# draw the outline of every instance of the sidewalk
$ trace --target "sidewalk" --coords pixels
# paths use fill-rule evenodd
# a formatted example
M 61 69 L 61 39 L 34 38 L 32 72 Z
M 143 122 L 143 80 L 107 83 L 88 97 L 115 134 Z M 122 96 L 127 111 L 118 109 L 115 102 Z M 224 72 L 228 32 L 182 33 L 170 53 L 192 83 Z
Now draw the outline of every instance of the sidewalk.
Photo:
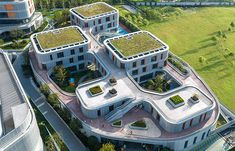
M 13 66 L 14 66 L 15 70 L 22 85 L 26 93 L 26 94 L 30 96 L 33 102 L 44 116 L 50 124 L 58 134 L 64 142 L 69 149 L 71 151 L 77 151 L 77 150 L 81 151 L 85 151 L 87 150 L 86 148 L 65 123 L 54 110 L 47 102 L 32 84 L 29 78 L 25 78 L 21 70 L 21 65 L 24 59 L 22 57 L 22 53 L 16 60 Z

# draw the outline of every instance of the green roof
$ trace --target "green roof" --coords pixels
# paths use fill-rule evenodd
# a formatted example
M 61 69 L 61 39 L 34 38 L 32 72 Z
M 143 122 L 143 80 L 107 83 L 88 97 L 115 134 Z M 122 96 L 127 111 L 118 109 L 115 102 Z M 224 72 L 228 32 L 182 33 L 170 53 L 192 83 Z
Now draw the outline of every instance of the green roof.
M 97 3 L 93 4 L 87 5 L 84 6 L 75 8 L 74 10 L 78 13 L 84 17 L 89 17 L 94 16 L 105 13 L 110 12 L 114 10 L 113 8 L 103 3 Z
M 180 104 L 181 103 L 185 101 L 178 95 L 175 96 L 171 97 L 170 100 L 176 105 Z
M 156 49 L 162 46 L 162 43 L 161 43 L 152 37 L 152 36 L 145 32 L 142 32 L 128 36 L 122 37 L 118 39 L 111 39 L 110 41 L 113 46 L 121 53 L 126 57 L 128 57 L 141 53 Z
M 37 39 L 39 43 L 43 50 L 44 49 L 45 49 L 57 47 L 65 45 L 74 43 L 83 41 L 84 39 L 84 38 L 80 32 L 79 32 L 77 28 L 73 27 L 68 27 L 70 28 L 67 28 L 51 31 L 45 33 L 39 34 L 37 35 Z

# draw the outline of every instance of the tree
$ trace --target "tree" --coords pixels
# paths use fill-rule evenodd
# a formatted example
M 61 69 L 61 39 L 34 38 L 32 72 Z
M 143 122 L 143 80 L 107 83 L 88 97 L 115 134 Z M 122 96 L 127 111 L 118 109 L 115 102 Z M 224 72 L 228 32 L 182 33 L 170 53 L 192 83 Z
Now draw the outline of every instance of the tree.
M 64 85 L 63 84 L 67 76 L 67 72 L 65 68 L 62 66 L 56 66 L 54 69 L 54 71 L 56 79 L 57 80 L 59 81 L 60 85 Z
M 202 63 L 204 63 L 206 60 L 206 58 L 202 56 L 199 57 L 199 62 Z
M 83 128 L 82 124 L 78 119 L 72 118 L 69 124 L 69 125 L 72 130 L 77 136 L 80 135 L 81 132 L 80 131 L 81 128 Z
M 25 34 L 22 30 L 16 29 L 14 31 L 13 29 L 10 33 L 10 37 L 13 39 L 15 39 L 23 37 Z
M 62 109 L 57 110 L 57 112 L 60 116 L 66 123 L 70 123 L 71 117 L 70 111 L 66 108 L 62 108 Z
M 50 93 L 49 86 L 46 84 L 42 84 L 40 87 L 40 91 L 47 97 Z
M 56 93 L 52 93 L 48 95 L 47 99 L 50 104 L 54 107 L 55 106 L 59 106 L 60 105 L 59 100 L 59 98 L 57 94 Z
M 88 137 L 88 143 L 87 141 L 88 145 L 88 146 L 91 151 L 95 151 L 99 150 L 100 146 L 100 144 L 97 138 L 98 137 L 93 136 L 89 136 L 91 137 Z
M 114 145 L 110 143 L 105 143 L 107 144 L 102 144 L 102 147 L 98 150 L 101 151 L 115 151 L 115 146 Z
M 235 23 L 233 22 L 231 22 L 230 25 L 233 29 L 235 27 Z

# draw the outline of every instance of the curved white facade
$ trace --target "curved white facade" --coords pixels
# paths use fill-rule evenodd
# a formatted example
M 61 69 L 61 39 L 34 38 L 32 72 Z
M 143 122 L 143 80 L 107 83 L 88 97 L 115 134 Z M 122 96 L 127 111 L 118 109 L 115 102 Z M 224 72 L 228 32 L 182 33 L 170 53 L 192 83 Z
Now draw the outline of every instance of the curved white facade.
M 1 93 L 1 99 L 0 99 L 2 107 L 1 114 L 2 114 L 1 119 L 3 127 L 3 134 L 0 138 L 0 150 L 9 151 L 43 151 L 43 143 L 40 134 L 39 130 L 33 110 L 25 93 L 12 66 L 8 57 L 6 53 L 0 53 L 1 68 L 1 87 L 0 91 Z M 4 89 L 8 90 L 7 94 L 5 94 Z M 9 74 L 7 78 L 2 77 L 6 75 Z M 7 102 L 12 104 L 10 106 L 6 104 Z M 2 85 L 4 82 L 8 85 Z M 17 100 L 11 100 L 15 98 Z

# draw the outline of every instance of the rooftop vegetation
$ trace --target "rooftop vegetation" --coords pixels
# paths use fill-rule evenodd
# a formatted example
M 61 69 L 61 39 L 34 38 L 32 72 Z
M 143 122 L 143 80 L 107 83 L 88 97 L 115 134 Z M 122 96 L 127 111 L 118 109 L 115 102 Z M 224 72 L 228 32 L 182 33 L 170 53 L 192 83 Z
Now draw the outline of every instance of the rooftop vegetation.
M 122 121 L 120 120 L 116 120 L 118 121 L 114 121 L 112 124 L 112 126 L 117 127 L 121 127 L 122 125 Z
M 95 86 L 91 88 L 89 88 L 89 92 L 93 95 L 98 95 L 96 94 L 102 93 L 102 90 L 100 86 L 98 85 L 96 86 Z
M 184 100 L 178 95 L 176 95 L 170 98 L 171 102 L 175 104 L 176 105 L 177 105 L 184 102 Z
M 44 49 L 52 48 L 56 47 L 70 44 L 83 41 L 84 39 L 84 38 L 80 32 L 75 28 L 71 27 L 67 28 L 54 31 L 52 31 L 45 33 L 39 34 L 38 33 L 37 38 L 43 50 Z
M 146 128 L 147 126 L 144 120 L 139 120 L 131 124 L 131 126 L 136 127 L 142 128 Z
M 85 17 L 89 17 L 94 16 L 105 13 L 110 12 L 114 10 L 113 8 L 106 5 L 102 3 L 96 3 L 96 4 L 81 6 L 83 7 L 78 7 L 74 9 L 76 12 Z
M 139 33 L 132 35 L 119 38 L 120 39 L 115 39 L 111 40 L 111 44 L 121 53 L 126 57 L 132 56 L 137 54 L 145 52 L 156 49 L 162 46 L 162 44 L 156 40 L 151 36 L 145 32 L 141 33 Z

